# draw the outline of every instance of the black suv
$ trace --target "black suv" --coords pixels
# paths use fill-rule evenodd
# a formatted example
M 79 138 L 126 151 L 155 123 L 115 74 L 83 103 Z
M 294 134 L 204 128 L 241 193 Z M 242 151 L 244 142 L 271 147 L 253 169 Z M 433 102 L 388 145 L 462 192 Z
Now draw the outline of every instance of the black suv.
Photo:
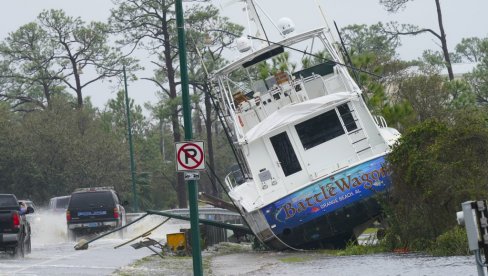
M 119 197 L 112 187 L 96 187 L 90 188 L 77 189 L 71 196 L 66 213 L 68 240 L 76 240 L 76 236 L 87 234 L 100 232 L 122 226 L 126 224 L 126 215 L 124 207 L 121 205 Z

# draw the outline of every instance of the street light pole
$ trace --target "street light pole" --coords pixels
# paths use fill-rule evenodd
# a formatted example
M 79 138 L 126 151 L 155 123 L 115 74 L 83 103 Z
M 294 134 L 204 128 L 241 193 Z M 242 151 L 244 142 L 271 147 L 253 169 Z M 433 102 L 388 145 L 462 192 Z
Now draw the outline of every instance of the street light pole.
M 136 191 L 135 168 L 134 155 L 132 139 L 131 122 L 129 104 L 127 81 L 125 66 L 123 66 L 123 73 L 125 89 L 125 96 L 126 114 L 127 118 L 128 134 L 129 149 L 130 153 L 131 173 L 132 186 L 133 200 L 133 205 L 132 205 L 135 212 L 137 212 L 139 208 L 138 207 L 137 195 Z
M 192 131 L 191 110 L 189 94 L 189 84 L 187 64 L 186 53 L 186 47 L 183 12 L 182 0 L 176 0 L 175 3 L 176 19 L 177 23 L 179 52 L 181 80 L 184 124 L 185 140 L 190 142 L 193 138 Z M 193 264 L 193 271 L 195 276 L 199 276 L 203 275 L 202 268 L 202 264 L 200 244 L 199 221 L 197 199 L 198 192 L 197 181 L 193 180 L 188 180 L 188 191 L 190 212 L 191 234 L 191 241 Z

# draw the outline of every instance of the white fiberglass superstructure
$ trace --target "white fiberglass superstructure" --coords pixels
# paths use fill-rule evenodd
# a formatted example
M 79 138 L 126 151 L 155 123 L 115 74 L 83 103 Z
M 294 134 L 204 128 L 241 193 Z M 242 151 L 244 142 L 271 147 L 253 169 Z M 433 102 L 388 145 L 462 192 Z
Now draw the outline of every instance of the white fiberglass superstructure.
M 291 34 L 279 41 L 266 41 L 267 45 L 240 58 L 212 74 L 219 86 L 219 98 L 227 123 L 231 125 L 239 166 L 225 178 L 229 195 L 243 213 L 249 225 L 258 238 L 274 249 L 341 246 L 380 214 L 380 206 L 372 196 L 387 189 L 390 183 L 389 173 L 384 166 L 384 158 L 399 135 L 397 131 L 387 127 L 384 119 L 371 115 L 364 101 L 361 90 L 349 74 L 348 69 L 335 49 L 335 45 L 327 26 L 298 34 Z M 328 54 L 324 62 L 294 72 L 278 71 L 260 80 L 253 67 L 285 52 L 299 51 L 311 53 L 313 48 L 317 49 L 319 44 Z

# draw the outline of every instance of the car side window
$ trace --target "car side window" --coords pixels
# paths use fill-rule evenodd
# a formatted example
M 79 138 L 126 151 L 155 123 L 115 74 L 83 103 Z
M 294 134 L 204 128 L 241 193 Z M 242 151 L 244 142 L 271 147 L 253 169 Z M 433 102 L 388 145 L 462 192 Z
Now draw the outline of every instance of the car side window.
M 113 192 L 114 200 L 116 204 L 119 204 L 120 200 L 119 201 L 119 197 L 117 193 Z

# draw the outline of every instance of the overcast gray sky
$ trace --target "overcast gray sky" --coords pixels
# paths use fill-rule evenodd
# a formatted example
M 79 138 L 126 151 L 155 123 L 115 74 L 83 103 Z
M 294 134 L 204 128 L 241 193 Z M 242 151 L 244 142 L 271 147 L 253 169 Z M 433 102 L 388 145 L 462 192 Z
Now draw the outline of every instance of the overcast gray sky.
M 293 20 L 296 26 L 297 32 L 303 31 L 323 25 L 323 20 L 316 5 L 317 1 L 324 8 L 330 20 L 335 20 L 340 28 L 352 24 L 373 24 L 379 22 L 397 21 L 401 23 L 407 23 L 438 30 L 435 0 L 416 0 L 408 4 L 406 9 L 396 14 L 388 14 L 380 4 L 378 0 L 259 0 L 260 4 L 275 22 L 282 17 L 288 17 Z M 3 4 L 0 10 L 0 40 L 22 25 L 35 20 L 36 16 L 44 9 L 63 9 L 68 15 L 79 16 L 86 21 L 106 21 L 114 4 L 109 0 L 21 0 L 9 1 L 3 0 Z M 488 0 L 442 0 L 441 4 L 450 51 L 465 37 L 488 37 Z M 426 34 L 412 38 L 404 38 L 399 52 L 402 59 L 414 59 L 420 56 L 425 49 L 438 49 L 438 42 L 430 35 Z M 135 99 L 137 104 L 143 105 L 144 102 L 157 100 L 154 93 L 155 88 L 146 81 L 140 80 L 130 84 L 129 90 L 130 96 Z M 224 7 L 222 14 L 229 17 L 235 22 L 241 24 L 246 24 L 245 15 L 242 10 L 243 5 L 239 3 L 227 4 L 233 0 L 213 0 L 216 5 Z M 85 96 L 91 96 L 93 103 L 101 108 L 109 99 L 114 97 L 114 92 L 107 85 L 88 87 Z M 152 72 L 141 72 L 140 76 L 150 76 Z

